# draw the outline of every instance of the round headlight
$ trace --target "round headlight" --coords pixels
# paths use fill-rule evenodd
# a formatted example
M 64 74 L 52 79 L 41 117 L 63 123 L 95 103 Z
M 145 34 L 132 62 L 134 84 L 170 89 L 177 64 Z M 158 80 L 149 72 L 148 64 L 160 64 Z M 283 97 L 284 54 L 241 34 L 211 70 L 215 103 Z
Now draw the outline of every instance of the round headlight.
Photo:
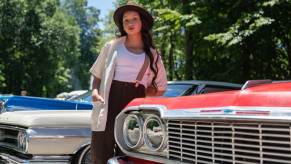
M 19 131 L 18 136 L 18 146 L 21 150 L 26 151 L 27 143 L 27 135 L 25 131 Z
M 163 149 L 165 144 L 166 135 L 164 126 L 161 120 L 157 117 L 158 116 L 152 115 L 148 117 L 147 117 L 144 124 L 144 136 L 145 144 L 153 151 L 158 151 Z
M 142 133 L 143 135 L 142 128 L 142 121 L 138 116 L 131 114 L 125 118 L 125 120 L 123 126 L 123 135 L 126 145 L 130 148 L 136 148 L 142 145 Z

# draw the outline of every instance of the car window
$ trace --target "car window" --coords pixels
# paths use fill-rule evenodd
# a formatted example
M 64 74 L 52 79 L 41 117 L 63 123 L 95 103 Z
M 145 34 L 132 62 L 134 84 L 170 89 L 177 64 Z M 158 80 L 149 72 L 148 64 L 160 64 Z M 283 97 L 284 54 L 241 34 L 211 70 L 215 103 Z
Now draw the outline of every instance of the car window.
M 188 92 L 188 90 L 192 88 L 193 85 L 189 84 L 168 84 L 167 89 L 163 96 L 166 97 L 175 97 L 179 96 L 184 95 L 184 93 Z
M 76 97 L 73 97 L 65 100 L 83 101 L 90 102 L 92 101 L 91 92 L 92 91 L 89 91 L 85 93 Z
M 220 87 L 222 86 L 207 86 L 201 90 L 199 94 L 209 93 L 220 92 L 224 91 L 237 90 L 238 88 Z

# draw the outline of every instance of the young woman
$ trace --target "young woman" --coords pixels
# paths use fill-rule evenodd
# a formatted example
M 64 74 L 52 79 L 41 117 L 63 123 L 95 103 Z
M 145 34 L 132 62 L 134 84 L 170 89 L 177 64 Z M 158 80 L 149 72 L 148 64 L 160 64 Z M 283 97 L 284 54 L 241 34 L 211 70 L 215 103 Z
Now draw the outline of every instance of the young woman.
M 114 147 L 115 142 L 114 137 L 114 120 L 118 113 L 134 98 L 149 96 L 159 96 L 163 94 L 167 85 L 166 72 L 160 56 L 155 49 L 150 32 L 149 31 L 153 25 L 153 18 L 146 10 L 135 4 L 129 3 L 116 9 L 113 17 L 121 35 L 118 38 L 106 43 L 94 64 L 91 68 L 90 71 L 94 77 L 93 83 L 92 98 L 94 106 L 91 117 L 92 123 L 92 140 L 91 144 L 92 162 L 95 164 L 105 164 L 109 158 L 113 156 L 115 148 Z

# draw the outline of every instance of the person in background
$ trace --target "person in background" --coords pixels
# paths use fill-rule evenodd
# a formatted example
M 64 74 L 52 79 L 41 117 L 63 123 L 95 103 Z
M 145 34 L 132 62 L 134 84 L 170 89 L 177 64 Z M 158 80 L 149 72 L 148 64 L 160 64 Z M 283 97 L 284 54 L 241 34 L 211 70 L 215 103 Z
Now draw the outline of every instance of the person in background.
M 114 156 L 115 145 L 114 134 L 114 124 L 115 118 L 119 113 L 129 102 L 135 98 L 150 96 L 161 96 L 166 89 L 167 83 L 166 72 L 161 57 L 155 48 L 150 31 L 154 22 L 153 18 L 150 13 L 140 6 L 130 2 L 125 5 L 121 6 L 115 10 L 113 18 L 119 30 L 120 34 L 117 38 L 106 43 L 102 49 L 97 59 L 91 68 L 90 71 L 93 76 L 92 93 L 93 108 L 91 118 L 92 139 L 91 143 L 92 163 L 97 164 L 105 164 L 110 157 Z
M 23 96 L 27 96 L 27 91 L 26 90 L 22 90 L 20 95 Z

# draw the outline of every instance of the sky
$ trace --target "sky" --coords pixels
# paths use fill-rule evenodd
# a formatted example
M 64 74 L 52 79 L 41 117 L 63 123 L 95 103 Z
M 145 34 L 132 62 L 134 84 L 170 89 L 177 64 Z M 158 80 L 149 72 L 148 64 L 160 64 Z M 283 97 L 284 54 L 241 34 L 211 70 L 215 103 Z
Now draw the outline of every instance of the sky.
M 88 6 L 92 6 L 100 10 L 100 18 L 103 19 L 109 12 L 109 10 L 113 10 L 114 8 L 114 4 L 112 3 L 116 1 L 114 0 L 88 0 Z M 99 25 L 100 28 L 103 28 L 104 26 L 101 22 Z

